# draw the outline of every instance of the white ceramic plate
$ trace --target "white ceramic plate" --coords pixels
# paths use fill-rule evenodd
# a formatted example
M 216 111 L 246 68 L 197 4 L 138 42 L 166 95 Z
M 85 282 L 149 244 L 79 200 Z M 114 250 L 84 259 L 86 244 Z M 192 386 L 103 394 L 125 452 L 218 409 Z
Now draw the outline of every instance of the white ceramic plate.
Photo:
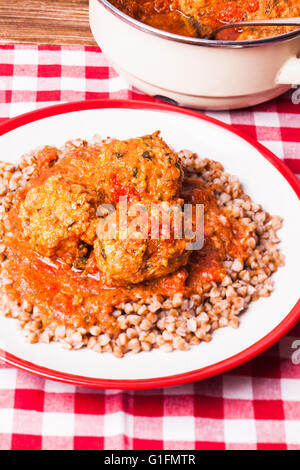
M 14 162 L 25 152 L 42 145 L 61 145 L 70 138 L 90 138 L 97 133 L 103 137 L 112 136 L 122 139 L 150 133 L 160 128 L 163 138 L 176 150 L 188 148 L 202 156 L 221 161 L 227 172 L 237 176 L 252 199 L 262 205 L 266 211 L 284 217 L 284 225 L 279 234 L 282 241 L 280 248 L 286 257 L 286 263 L 273 277 L 275 288 L 271 296 L 253 303 L 241 319 L 241 327 L 236 330 L 229 328 L 217 330 L 211 342 L 194 347 L 189 351 L 167 353 L 156 349 L 150 353 L 128 354 L 120 360 L 109 354 L 97 354 L 87 349 L 76 351 L 67 351 L 57 344 L 45 345 L 41 344 L 31 345 L 26 343 L 17 327 L 15 320 L 0 318 L 0 357 L 10 363 L 43 376 L 75 384 L 103 388 L 132 389 L 168 386 L 212 376 L 236 366 L 257 355 L 276 341 L 299 319 L 299 242 L 300 238 L 299 209 L 300 184 L 286 166 L 265 148 L 235 131 L 231 127 L 200 114 L 164 105 L 127 101 L 103 101 L 99 100 L 61 105 L 36 111 L 19 117 L 0 125 L 1 159 Z

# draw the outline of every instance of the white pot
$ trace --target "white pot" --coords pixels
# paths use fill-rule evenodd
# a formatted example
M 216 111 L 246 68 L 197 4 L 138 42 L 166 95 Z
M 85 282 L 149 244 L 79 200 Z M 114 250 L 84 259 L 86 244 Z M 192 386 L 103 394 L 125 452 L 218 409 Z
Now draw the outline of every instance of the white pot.
M 277 96 L 289 89 L 293 85 L 300 84 L 300 44 L 300 35 L 299 30 L 281 36 L 259 40 L 238 42 L 204 40 L 196 38 L 188 38 L 161 31 L 141 23 L 127 16 L 114 7 L 106 0 L 90 0 L 90 22 L 92 31 L 96 40 L 113 67 L 133 85 L 144 92 L 171 100 L 182 106 L 205 109 L 231 109 L 249 106 L 264 102 Z

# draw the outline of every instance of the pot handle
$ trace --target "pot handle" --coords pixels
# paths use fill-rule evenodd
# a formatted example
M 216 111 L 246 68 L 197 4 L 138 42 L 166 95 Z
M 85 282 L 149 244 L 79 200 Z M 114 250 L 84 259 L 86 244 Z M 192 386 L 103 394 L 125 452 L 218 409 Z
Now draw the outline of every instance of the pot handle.
M 284 64 L 280 70 L 276 78 L 276 83 L 279 84 L 296 85 L 300 84 L 300 58 L 298 58 L 294 56 L 295 57 L 290 57 Z

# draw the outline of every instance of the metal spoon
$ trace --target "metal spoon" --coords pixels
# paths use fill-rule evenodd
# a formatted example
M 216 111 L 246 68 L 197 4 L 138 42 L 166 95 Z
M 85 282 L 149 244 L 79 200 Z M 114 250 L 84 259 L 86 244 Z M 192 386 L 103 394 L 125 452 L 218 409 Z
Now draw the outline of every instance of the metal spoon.
M 257 27 L 268 26 L 298 26 L 300 29 L 300 17 L 293 18 L 273 19 L 265 20 L 261 20 L 245 21 L 227 24 L 220 27 L 216 29 L 212 32 L 208 34 L 203 37 L 205 39 L 214 39 L 215 35 L 222 31 L 230 28 L 241 27 L 246 27 L 248 26 L 253 27 L 259 26 Z
M 188 22 L 193 28 L 197 34 L 198 38 L 204 38 L 209 34 L 210 29 L 206 26 L 202 24 L 199 20 L 190 15 L 188 15 L 184 13 L 180 10 L 176 9 L 175 11 L 180 14 L 183 18 L 187 20 Z

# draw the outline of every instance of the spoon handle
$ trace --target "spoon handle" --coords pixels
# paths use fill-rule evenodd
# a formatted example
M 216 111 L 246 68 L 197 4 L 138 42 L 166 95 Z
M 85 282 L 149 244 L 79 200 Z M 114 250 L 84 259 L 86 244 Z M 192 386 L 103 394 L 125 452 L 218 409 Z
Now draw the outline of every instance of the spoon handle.
M 211 39 L 218 33 L 226 29 L 237 27 L 256 26 L 300 26 L 300 17 L 295 17 L 293 18 L 286 18 L 276 19 L 262 20 L 244 21 L 227 24 L 216 29 L 211 33 L 205 36 L 205 39 Z

